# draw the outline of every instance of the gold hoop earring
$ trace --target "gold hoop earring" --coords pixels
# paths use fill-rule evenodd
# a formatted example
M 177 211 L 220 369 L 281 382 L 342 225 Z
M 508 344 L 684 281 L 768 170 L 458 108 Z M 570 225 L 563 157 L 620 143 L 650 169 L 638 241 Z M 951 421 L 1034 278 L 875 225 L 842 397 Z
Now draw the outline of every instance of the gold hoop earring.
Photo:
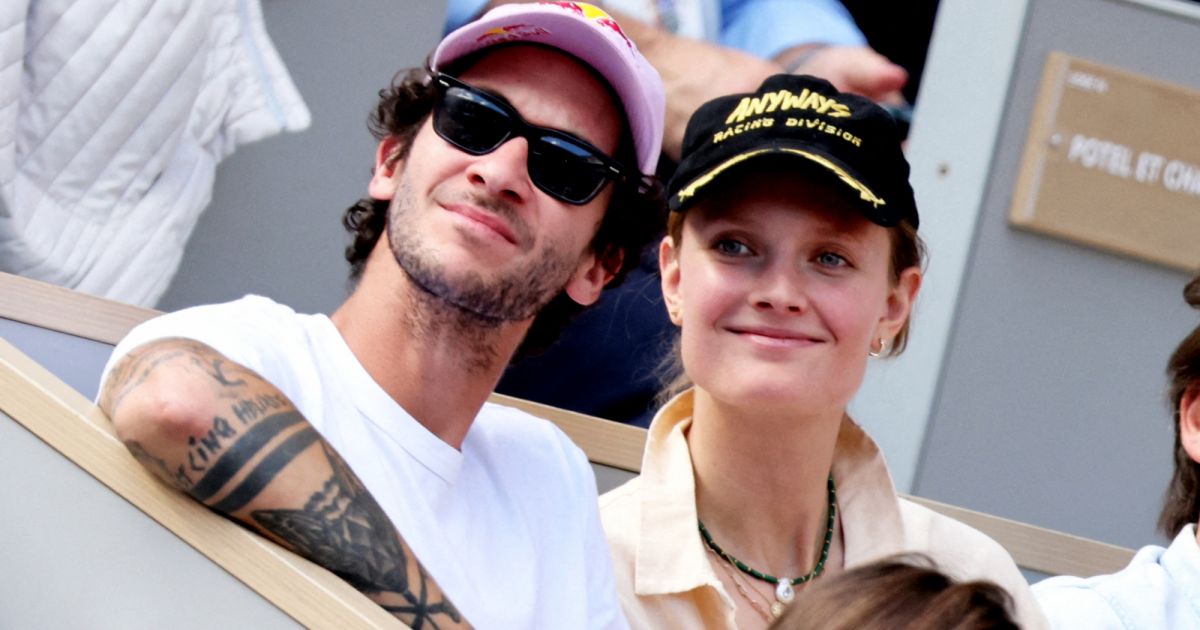
M 880 348 L 876 351 L 870 348 L 867 354 L 870 357 L 877 358 L 883 355 L 887 348 L 887 340 L 882 337 L 878 339 L 879 347 Z

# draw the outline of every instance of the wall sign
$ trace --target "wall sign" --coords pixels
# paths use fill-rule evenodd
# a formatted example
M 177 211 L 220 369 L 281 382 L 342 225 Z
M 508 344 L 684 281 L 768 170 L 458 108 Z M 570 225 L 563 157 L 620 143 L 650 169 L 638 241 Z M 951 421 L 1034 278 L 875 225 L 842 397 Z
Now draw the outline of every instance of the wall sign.
M 1193 272 L 1200 269 L 1200 91 L 1154 79 L 1053 51 L 1047 58 L 1022 159 L 1010 211 L 1012 225 Z

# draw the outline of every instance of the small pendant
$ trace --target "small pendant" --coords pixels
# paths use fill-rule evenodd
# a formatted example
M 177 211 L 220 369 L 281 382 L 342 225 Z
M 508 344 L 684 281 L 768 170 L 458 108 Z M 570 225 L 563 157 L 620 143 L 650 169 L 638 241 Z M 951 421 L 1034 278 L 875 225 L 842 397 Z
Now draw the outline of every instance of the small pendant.
M 790 578 L 780 577 L 775 590 L 775 594 L 778 601 L 783 604 L 791 603 L 794 597 L 794 591 Z
M 784 610 L 785 606 L 783 603 L 777 601 L 771 604 L 770 612 L 773 617 L 777 618 L 781 616 Z

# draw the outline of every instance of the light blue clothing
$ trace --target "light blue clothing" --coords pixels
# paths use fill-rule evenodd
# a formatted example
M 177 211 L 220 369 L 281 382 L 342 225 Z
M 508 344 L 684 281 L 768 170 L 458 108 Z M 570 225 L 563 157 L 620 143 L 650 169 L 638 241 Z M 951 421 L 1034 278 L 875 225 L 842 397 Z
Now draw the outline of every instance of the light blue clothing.
M 808 43 L 820 43 L 843 46 L 867 46 L 866 40 L 846 8 L 837 0 L 711 0 L 718 5 L 715 10 L 702 11 L 703 15 L 715 15 L 720 23 L 717 29 L 705 28 L 704 32 L 718 32 L 719 43 L 767 59 L 771 58 L 791 47 Z M 448 0 L 445 28 L 447 32 L 464 24 L 480 14 L 487 0 Z M 621 10 L 622 0 L 612 0 L 603 4 L 615 10 Z M 673 2 L 639 0 L 641 5 L 669 5 Z M 625 11 L 636 16 L 636 11 Z
M 1195 524 L 1184 527 L 1167 549 L 1152 545 L 1141 548 L 1127 567 L 1116 573 L 1088 578 L 1063 576 L 1047 579 L 1035 585 L 1033 591 L 1053 627 L 1057 629 L 1105 630 L 1110 629 L 1200 629 L 1200 547 L 1197 543 Z
M 791 47 L 808 43 L 822 43 L 832 45 L 866 47 L 867 42 L 848 11 L 838 0 L 723 0 L 721 4 L 721 43 L 768 60 Z

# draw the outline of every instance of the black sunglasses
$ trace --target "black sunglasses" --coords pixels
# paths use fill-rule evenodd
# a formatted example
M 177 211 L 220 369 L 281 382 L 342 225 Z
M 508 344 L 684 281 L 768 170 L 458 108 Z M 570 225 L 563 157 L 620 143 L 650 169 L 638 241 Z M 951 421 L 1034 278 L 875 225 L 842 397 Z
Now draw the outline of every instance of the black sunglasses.
M 532 184 L 552 197 L 572 205 L 585 205 L 600 192 L 608 181 L 622 181 L 626 178 L 622 165 L 591 144 L 569 133 L 528 124 L 514 108 L 496 97 L 445 74 L 435 73 L 433 79 L 439 93 L 433 112 L 433 128 L 439 137 L 467 153 L 477 155 L 489 154 L 514 137 L 524 137 L 529 144 L 527 168 Z

